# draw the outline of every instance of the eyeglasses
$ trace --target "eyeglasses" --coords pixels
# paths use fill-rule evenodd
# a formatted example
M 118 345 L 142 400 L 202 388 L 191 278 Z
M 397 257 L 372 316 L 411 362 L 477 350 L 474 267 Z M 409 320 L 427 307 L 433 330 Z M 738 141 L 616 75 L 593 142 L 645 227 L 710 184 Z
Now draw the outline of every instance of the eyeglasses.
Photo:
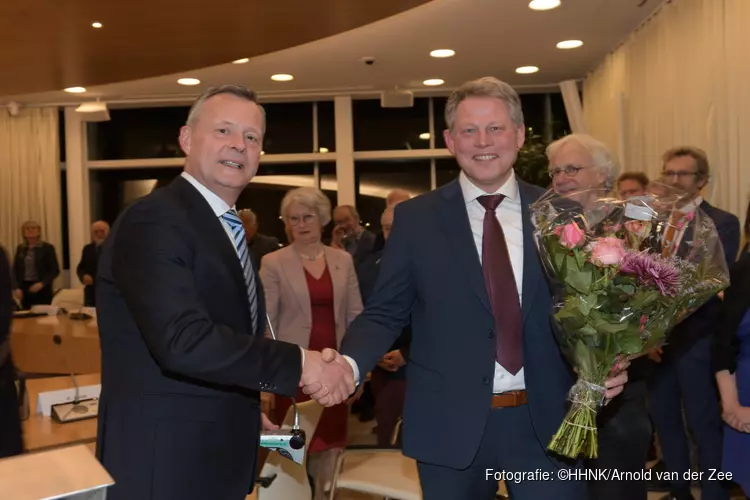
M 308 213 L 310 214 L 305 214 L 301 216 L 292 216 L 288 217 L 288 222 L 289 220 L 290 225 L 295 226 L 299 225 L 301 221 L 306 225 L 311 223 L 317 218 L 317 214 Z
M 568 165 L 564 167 L 557 167 L 549 170 L 548 174 L 551 179 L 553 179 L 558 175 L 563 172 L 568 176 L 572 177 L 576 176 L 579 171 L 585 169 L 592 168 L 590 167 L 583 167 L 572 165 Z
M 676 171 L 668 170 L 667 171 L 663 171 L 662 174 L 664 178 L 670 178 L 676 176 L 680 178 L 691 176 L 696 176 L 699 174 L 696 172 Z

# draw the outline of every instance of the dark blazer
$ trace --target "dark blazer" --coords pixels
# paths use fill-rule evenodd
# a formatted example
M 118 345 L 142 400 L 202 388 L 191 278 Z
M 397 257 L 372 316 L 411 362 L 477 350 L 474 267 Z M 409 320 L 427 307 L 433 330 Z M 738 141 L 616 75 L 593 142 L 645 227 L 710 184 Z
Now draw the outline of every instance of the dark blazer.
M 342 344 L 342 352 L 355 359 L 361 374 L 367 373 L 391 346 L 411 317 L 412 337 L 406 377 L 407 389 L 404 413 L 403 448 L 405 454 L 418 460 L 458 469 L 467 468 L 477 453 L 491 408 L 495 362 L 494 322 L 462 192 L 457 180 L 434 191 L 397 205 L 392 232 L 386 245 L 376 286 L 362 313 L 351 326 Z M 534 242 L 528 206 L 545 191 L 518 180 L 523 210 L 524 266 L 523 274 L 524 370 L 531 415 L 539 442 L 530 445 L 545 447 L 564 418 L 566 395 L 573 382 L 572 372 L 563 358 L 552 333 L 550 319 L 551 295 Z
M 356 267 L 370 254 L 372 253 L 375 246 L 376 238 L 376 234 L 366 229 L 363 229 L 355 251 L 352 255 Z
M 259 269 L 262 258 L 269 253 L 276 251 L 281 247 L 279 240 L 274 237 L 256 233 L 256 235 L 248 242 L 249 250 L 251 254 L 255 268 Z
M 721 306 L 720 320 L 714 329 L 713 356 L 714 371 L 728 370 L 731 374 L 735 372 L 740 348 L 737 332 L 744 316 L 750 308 L 750 253 L 744 252 L 731 271 L 731 286 L 726 290 Z
M 81 259 L 76 270 L 78 278 L 83 282 L 84 275 L 90 275 L 94 280 L 94 285 L 86 285 L 84 288 L 84 301 L 86 306 L 95 306 L 95 289 L 99 255 L 96 244 L 92 242 L 83 247 Z
M 688 350 L 701 338 L 714 332 L 720 319 L 721 305 L 718 298 L 713 298 L 677 325 L 669 335 L 668 343 L 664 351 L 667 360 L 679 357 Z M 738 218 L 734 215 L 717 208 L 704 201 L 699 208 L 713 221 L 723 248 L 724 255 L 728 270 L 732 268 L 738 254 L 740 239 L 740 226 Z M 691 224 L 686 231 L 691 231 Z M 687 239 L 687 235 L 683 238 L 683 242 Z
M 35 260 L 38 276 L 38 280 L 44 284 L 44 288 L 51 289 L 54 279 L 60 274 L 60 270 L 54 246 L 46 242 L 41 242 L 39 246 L 35 248 Z M 17 247 L 15 254 L 13 265 L 14 274 L 17 286 L 21 286 L 25 282 L 24 277 L 25 265 L 24 260 L 26 253 L 27 247 L 22 244 Z
M 100 403 L 97 455 L 116 483 L 107 496 L 113 500 L 244 499 L 255 479 L 260 426 L 259 390 L 290 396 L 296 393 L 301 373 L 301 354 L 298 346 L 264 338 L 264 292 L 257 278 L 258 322 L 252 323 L 242 268 L 233 245 L 220 222 L 203 196 L 186 179 L 179 177 L 170 184 L 135 202 L 120 215 L 101 251 L 96 293 L 102 356 L 102 390 Z
M 0 459 L 17 455 L 23 453 L 23 447 L 18 398 L 15 382 L 16 375 L 10 355 L 9 341 L 12 316 L 14 305 L 12 297 L 10 264 L 5 250 L 0 246 L 0 423 Z

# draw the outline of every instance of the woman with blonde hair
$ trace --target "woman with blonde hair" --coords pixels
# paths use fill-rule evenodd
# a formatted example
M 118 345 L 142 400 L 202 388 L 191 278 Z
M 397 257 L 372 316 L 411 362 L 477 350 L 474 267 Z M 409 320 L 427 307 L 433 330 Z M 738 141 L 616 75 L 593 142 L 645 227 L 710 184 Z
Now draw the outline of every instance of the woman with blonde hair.
M 13 291 L 16 299 L 21 301 L 24 309 L 30 309 L 33 305 L 44 304 L 50 304 L 53 296 L 53 282 L 60 272 L 59 266 L 54 246 L 41 239 L 41 227 L 39 223 L 34 221 L 27 221 L 22 226 L 22 236 L 24 241 L 16 250 L 13 262 L 13 272 L 17 289 Z
M 322 229 L 331 221 L 331 207 L 329 199 L 317 188 L 297 188 L 288 192 L 281 203 L 281 216 L 290 235 L 291 244 L 263 257 L 259 273 L 264 287 L 268 315 L 278 339 L 299 345 L 306 349 L 321 351 L 326 348 L 338 349 L 347 327 L 362 310 L 362 300 L 352 258 L 347 252 L 326 246 L 321 241 Z M 316 431 L 309 443 L 309 473 L 314 478 L 315 498 L 322 498 L 324 485 L 330 478 L 337 454 L 347 443 L 348 405 L 341 404 L 324 410 Z M 277 398 L 275 408 L 275 422 L 282 422 L 291 400 Z M 296 398 L 297 402 L 310 399 L 300 389 Z

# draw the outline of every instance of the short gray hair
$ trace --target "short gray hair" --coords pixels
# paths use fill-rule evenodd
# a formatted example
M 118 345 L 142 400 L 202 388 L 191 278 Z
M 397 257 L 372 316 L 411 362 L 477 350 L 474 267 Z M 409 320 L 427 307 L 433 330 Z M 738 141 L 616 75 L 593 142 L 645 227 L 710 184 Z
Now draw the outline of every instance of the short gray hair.
M 453 91 L 447 101 L 445 109 L 445 120 L 449 130 L 453 130 L 455 115 L 459 104 L 464 100 L 471 97 L 491 97 L 499 99 L 508 105 L 510 115 L 512 120 L 516 126 L 521 126 L 524 122 L 524 118 L 520 98 L 517 92 L 508 84 L 494 77 L 483 77 L 463 84 L 457 89 Z
M 283 219 L 287 220 L 287 214 L 291 204 L 297 203 L 313 210 L 317 213 L 321 226 L 325 226 L 331 221 L 331 203 L 327 196 L 319 189 L 311 187 L 300 187 L 288 191 L 282 200 L 280 210 Z
M 193 125 L 199 114 L 202 106 L 206 100 L 218 95 L 227 94 L 255 103 L 258 107 L 262 116 L 262 133 L 265 134 L 266 124 L 266 117 L 264 108 L 259 104 L 257 94 L 252 90 L 244 86 L 231 84 L 227 84 L 219 86 L 210 87 L 201 94 L 192 105 L 185 124 L 189 126 Z
M 587 134 L 578 133 L 574 133 L 563 137 L 549 144 L 546 149 L 546 155 L 550 162 L 560 149 L 567 144 L 573 143 L 581 147 L 587 151 L 592 158 L 593 166 L 604 172 L 606 176 L 604 188 L 609 189 L 613 188 L 619 172 L 619 165 L 616 159 L 612 155 L 606 145 L 602 142 Z

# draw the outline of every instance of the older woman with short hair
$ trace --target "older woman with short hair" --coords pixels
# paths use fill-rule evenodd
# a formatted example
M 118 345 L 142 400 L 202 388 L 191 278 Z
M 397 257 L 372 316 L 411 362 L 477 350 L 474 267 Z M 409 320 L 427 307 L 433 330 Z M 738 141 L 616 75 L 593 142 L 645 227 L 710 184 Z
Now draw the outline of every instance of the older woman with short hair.
M 297 188 L 288 192 L 281 203 L 281 216 L 292 238 L 290 245 L 264 256 L 261 262 L 260 275 L 264 288 L 268 315 L 278 339 L 299 345 L 305 349 L 320 350 L 327 348 L 338 349 L 347 327 L 362 310 L 362 302 L 352 258 L 347 252 L 326 246 L 321 242 L 322 228 L 331 221 L 331 207 L 329 199 L 317 188 Z M 322 497 L 324 484 L 330 477 L 337 452 L 347 444 L 348 408 L 344 403 L 324 410 L 319 425 L 309 445 L 309 472 L 315 479 L 316 498 Z M 277 399 L 275 417 L 277 422 L 281 422 L 291 402 L 287 399 Z M 310 399 L 300 390 L 297 395 L 297 402 Z
M 17 289 L 13 291 L 15 296 L 22 304 L 24 309 L 30 309 L 33 305 L 50 304 L 53 296 L 53 282 L 60 273 L 60 270 L 54 246 L 41 239 L 41 225 L 35 221 L 26 221 L 21 228 L 22 236 L 24 242 L 17 247 L 13 261 L 13 272 Z

